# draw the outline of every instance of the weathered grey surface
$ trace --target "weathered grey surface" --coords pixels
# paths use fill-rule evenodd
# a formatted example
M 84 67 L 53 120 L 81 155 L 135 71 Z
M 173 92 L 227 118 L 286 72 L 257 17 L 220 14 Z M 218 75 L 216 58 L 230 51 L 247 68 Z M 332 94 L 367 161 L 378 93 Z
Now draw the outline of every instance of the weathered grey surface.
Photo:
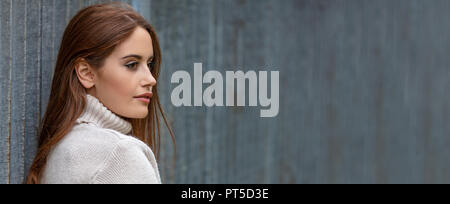
M 450 58 L 450 0 L 378 0 L 215 0 L 128 0 L 156 29 L 163 52 L 163 72 L 158 82 L 162 101 L 177 138 L 177 169 L 172 168 L 172 146 L 165 128 L 160 168 L 164 183 L 450 183 L 450 161 L 449 156 L 450 134 L 449 118 Z M 62 34 L 68 21 L 81 7 L 101 1 L 67 0 L 0 0 L 0 183 L 21 183 L 36 151 L 36 129 L 47 105 L 54 66 Z M 176 70 L 187 70 L 193 77 L 193 64 L 197 62 L 203 62 L 203 71 L 217 70 L 223 74 L 228 70 L 280 71 L 280 112 L 277 118 L 259 118 L 259 112 L 262 107 L 174 107 L 170 101 L 170 93 L 177 84 L 170 84 L 170 77 Z

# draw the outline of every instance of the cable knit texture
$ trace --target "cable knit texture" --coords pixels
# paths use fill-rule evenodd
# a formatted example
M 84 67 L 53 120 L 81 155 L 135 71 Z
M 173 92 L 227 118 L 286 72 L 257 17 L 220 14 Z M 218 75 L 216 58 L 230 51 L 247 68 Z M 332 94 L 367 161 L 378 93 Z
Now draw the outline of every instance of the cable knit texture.
M 151 149 L 144 143 L 130 134 L 132 127 L 129 122 L 116 115 L 105 107 L 97 98 L 88 94 L 86 108 L 80 117 L 76 120 L 76 124 L 72 129 L 51 151 L 40 182 L 44 184 L 59 183 L 93 184 L 126 183 L 161 183 L 157 162 Z

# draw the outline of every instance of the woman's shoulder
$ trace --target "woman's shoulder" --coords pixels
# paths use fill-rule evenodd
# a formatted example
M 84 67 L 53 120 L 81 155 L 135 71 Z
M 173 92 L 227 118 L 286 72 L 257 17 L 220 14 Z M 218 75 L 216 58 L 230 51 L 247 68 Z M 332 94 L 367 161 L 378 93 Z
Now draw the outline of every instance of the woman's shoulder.
M 65 137 L 65 138 L 72 139 L 78 139 L 82 140 L 91 139 L 99 139 L 109 141 L 117 141 L 123 139 L 128 139 L 129 136 L 123 134 L 114 130 L 98 127 L 96 125 L 87 123 L 83 123 L 79 124 L 76 124 L 71 130 Z
M 149 149 L 147 145 L 143 142 L 135 137 L 130 135 L 126 135 L 112 129 L 101 128 L 91 124 L 81 123 L 83 124 L 78 124 L 74 126 L 74 127 L 68 134 L 65 138 L 69 143 L 74 143 L 83 144 L 83 146 L 106 146 L 109 148 L 113 148 L 119 144 L 127 144 L 131 145 L 145 149 Z
M 52 183 L 52 179 L 56 183 L 88 183 L 92 178 L 94 172 L 96 172 L 117 148 L 126 146 L 131 149 L 138 149 L 144 152 L 146 151 L 144 144 L 135 138 L 110 129 L 101 128 L 88 124 L 76 124 L 71 130 L 53 149 L 49 156 L 45 173 L 52 176 L 47 177 L 47 182 Z
M 94 125 L 88 124 L 76 124 L 72 129 L 56 147 L 59 148 L 66 152 L 70 152 L 74 154 L 104 154 L 108 155 L 112 151 L 119 145 L 123 146 L 124 145 L 135 146 L 138 148 L 142 148 L 144 151 L 148 146 L 140 140 L 134 137 L 129 135 L 125 135 L 117 131 L 111 129 L 101 128 Z

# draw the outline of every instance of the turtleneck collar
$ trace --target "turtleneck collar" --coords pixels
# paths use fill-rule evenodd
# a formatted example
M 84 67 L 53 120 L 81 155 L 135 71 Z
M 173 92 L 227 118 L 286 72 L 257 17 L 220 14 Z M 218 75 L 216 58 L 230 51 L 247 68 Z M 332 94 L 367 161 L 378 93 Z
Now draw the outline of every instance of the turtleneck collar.
M 132 128 L 131 123 L 125 120 L 112 112 L 108 109 L 95 97 L 91 95 L 87 94 L 86 108 L 81 115 L 75 122 L 80 123 L 84 122 L 87 123 L 91 123 L 101 128 L 112 129 L 117 131 L 123 134 L 127 135 L 131 132 Z

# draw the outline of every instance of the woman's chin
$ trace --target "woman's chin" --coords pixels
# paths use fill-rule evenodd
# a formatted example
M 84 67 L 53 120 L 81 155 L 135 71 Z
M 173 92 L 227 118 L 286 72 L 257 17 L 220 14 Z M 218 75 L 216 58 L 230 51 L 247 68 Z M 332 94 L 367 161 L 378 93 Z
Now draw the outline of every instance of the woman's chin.
M 129 119 L 142 119 L 146 118 L 148 114 L 148 110 L 144 109 L 146 110 L 138 111 L 140 112 L 135 112 L 131 114 L 128 114 L 124 116 L 121 116 Z
M 146 118 L 148 114 L 148 110 L 143 111 L 142 113 L 136 114 L 134 118 L 138 119 L 142 119 Z

